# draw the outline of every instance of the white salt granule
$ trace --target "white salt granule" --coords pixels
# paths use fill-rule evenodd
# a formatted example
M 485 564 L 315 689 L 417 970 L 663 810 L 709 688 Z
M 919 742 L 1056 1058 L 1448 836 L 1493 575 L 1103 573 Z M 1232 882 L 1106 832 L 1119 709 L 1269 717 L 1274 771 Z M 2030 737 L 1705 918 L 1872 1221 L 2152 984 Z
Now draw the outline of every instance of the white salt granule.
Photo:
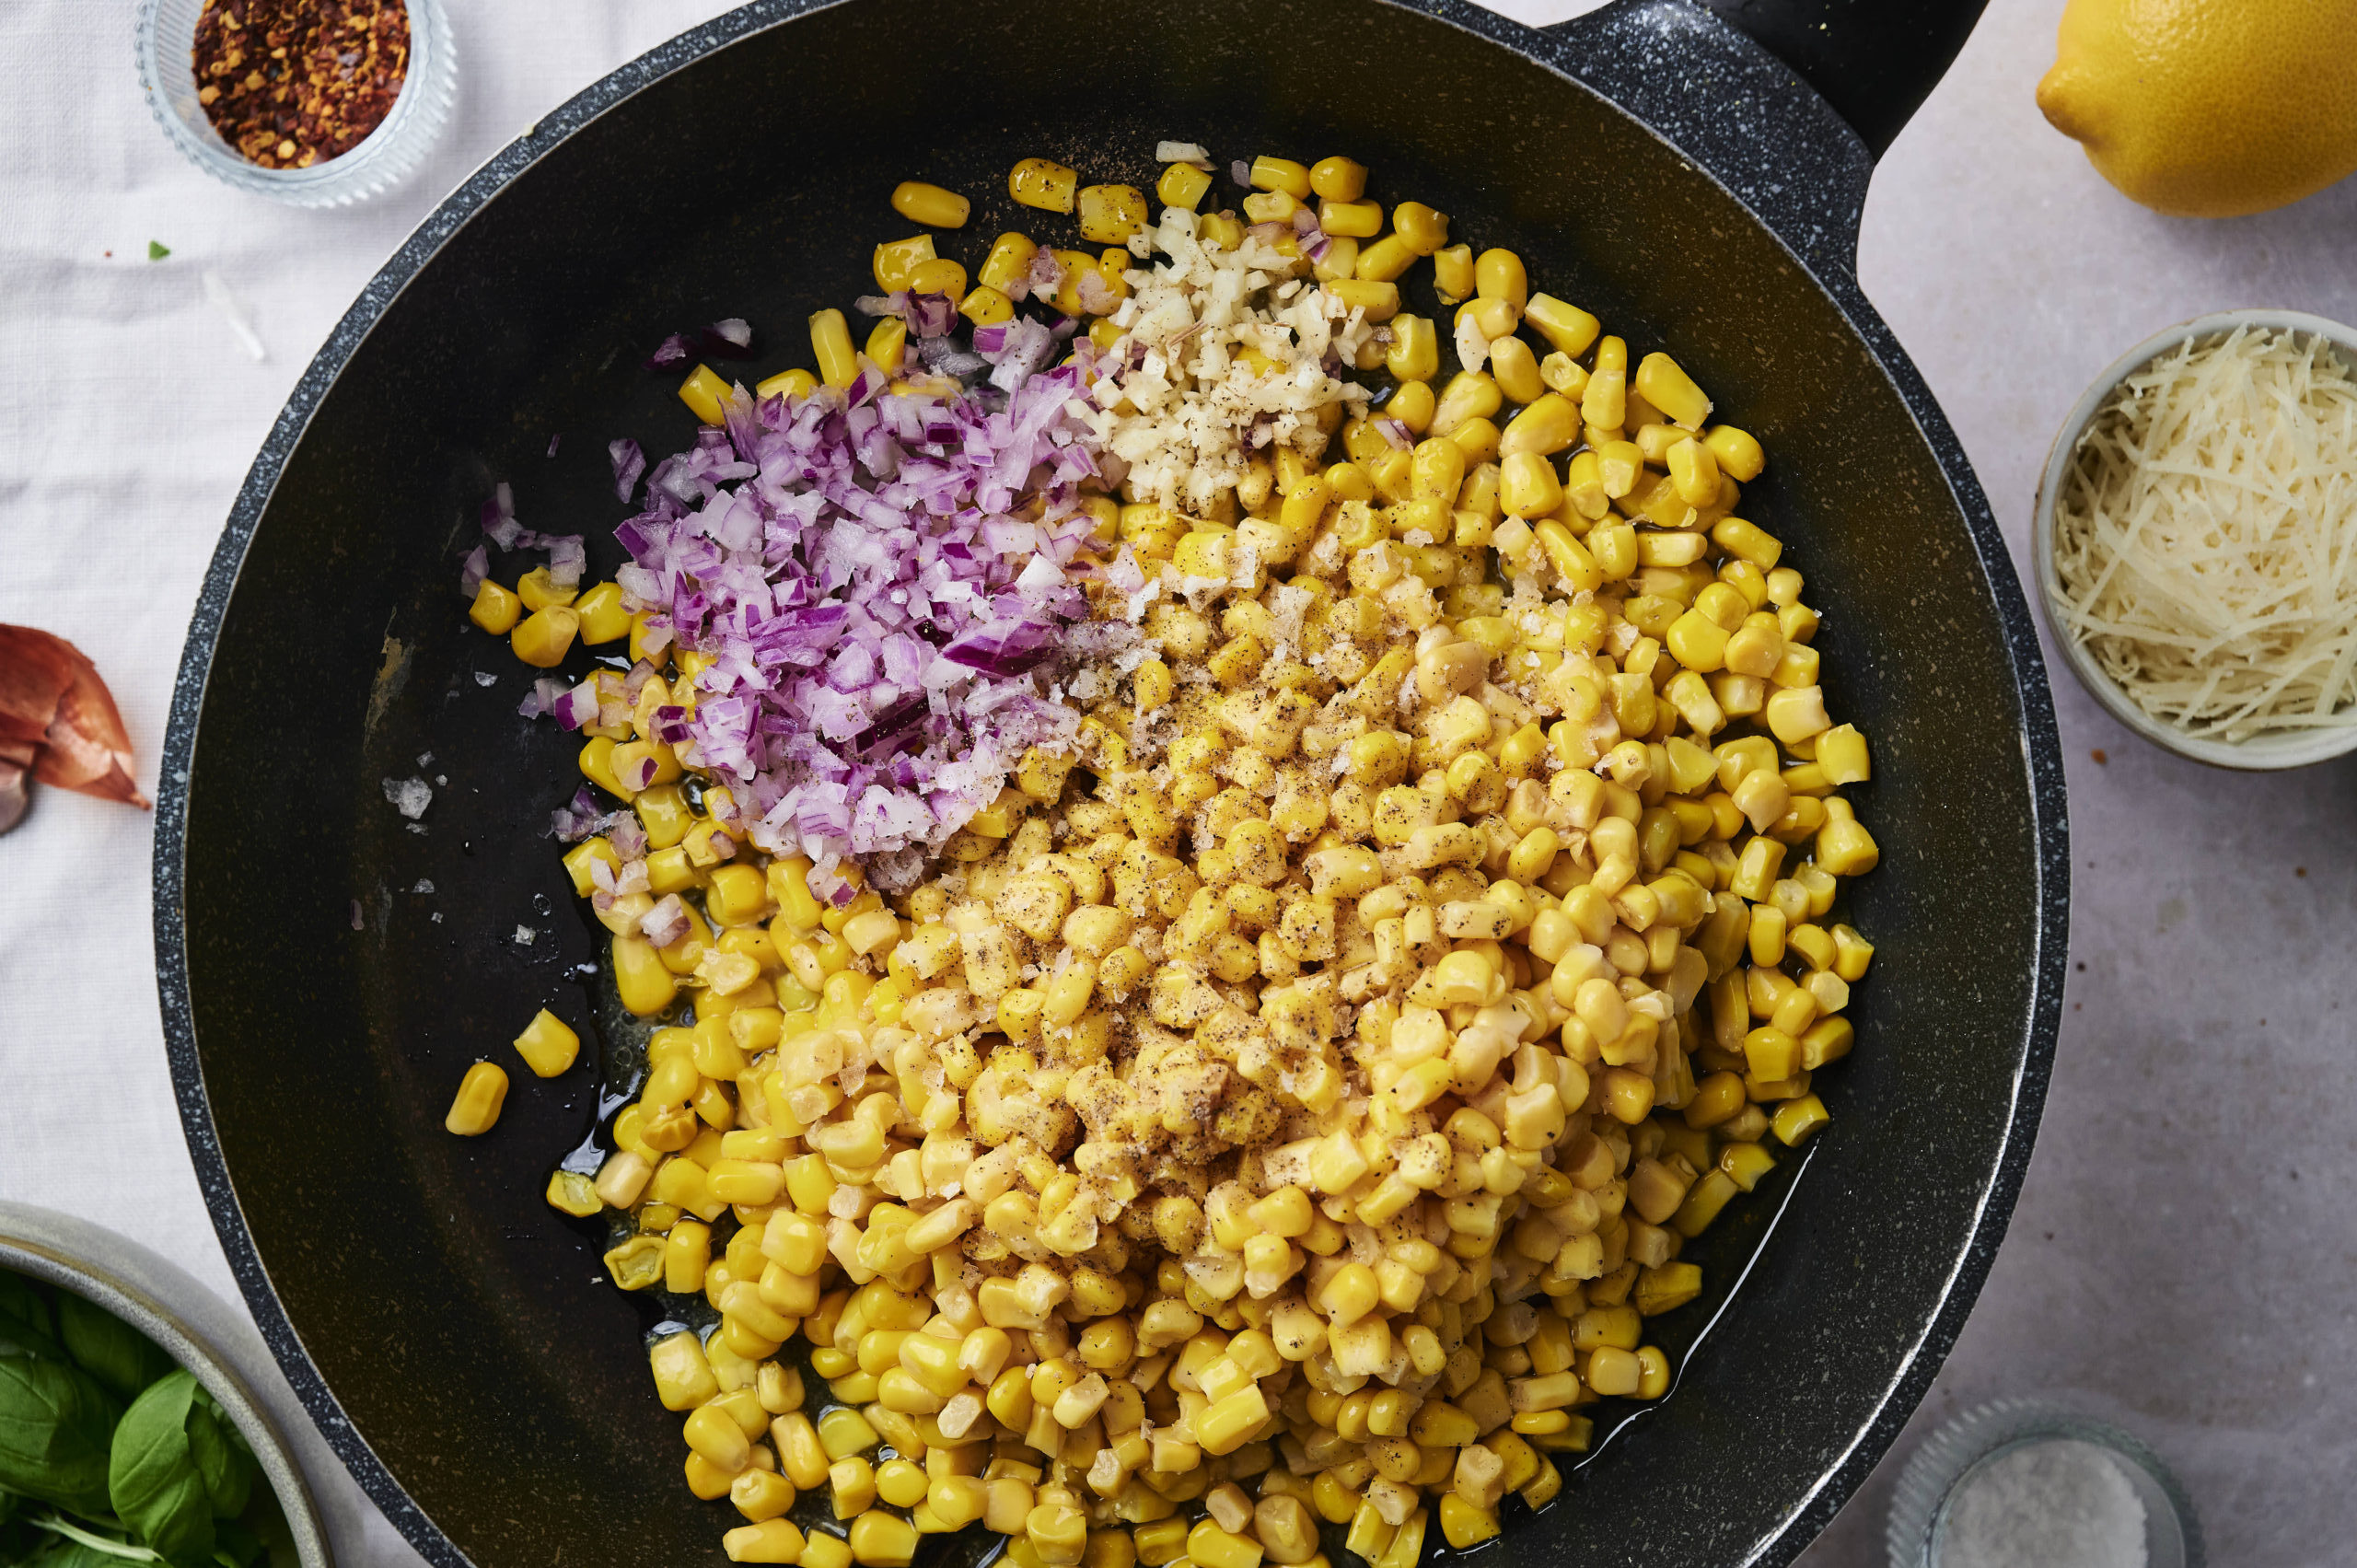
M 1936 1558 L 1942 1568 L 2146 1568 L 2145 1509 L 2119 1461 L 2098 1446 L 2075 1439 L 2028 1443 L 1969 1471 L 1945 1512 Z
M 433 797 L 433 788 L 418 778 L 400 779 L 387 777 L 382 780 L 382 787 L 386 799 L 405 818 L 414 821 L 424 814 Z

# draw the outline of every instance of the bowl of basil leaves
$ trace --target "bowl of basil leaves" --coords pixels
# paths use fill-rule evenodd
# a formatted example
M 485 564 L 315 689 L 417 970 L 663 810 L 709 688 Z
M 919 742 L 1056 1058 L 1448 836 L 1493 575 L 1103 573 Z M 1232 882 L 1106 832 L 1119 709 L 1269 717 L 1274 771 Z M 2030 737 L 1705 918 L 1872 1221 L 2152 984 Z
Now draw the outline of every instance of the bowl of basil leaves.
M 211 1292 L 160 1257 L 106 1229 L 47 1211 L 0 1202 L 0 1568 L 331 1568 L 331 1551 L 307 1484 L 281 1428 L 241 1365 L 269 1365 L 258 1337 Z

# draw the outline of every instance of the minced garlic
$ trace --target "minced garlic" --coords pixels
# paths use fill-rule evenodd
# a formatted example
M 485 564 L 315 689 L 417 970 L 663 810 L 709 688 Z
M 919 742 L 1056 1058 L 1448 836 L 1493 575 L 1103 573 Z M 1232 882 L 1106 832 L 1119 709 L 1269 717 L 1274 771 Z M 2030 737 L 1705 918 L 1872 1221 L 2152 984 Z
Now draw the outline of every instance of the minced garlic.
M 1200 517 L 1212 514 L 1244 478 L 1252 457 L 1284 447 L 1317 455 L 1344 412 L 1364 413 L 1370 390 L 1333 373 L 1354 364 L 1377 330 L 1358 309 L 1347 308 L 1303 273 L 1306 264 L 1249 231 L 1234 250 L 1203 240 L 1197 214 L 1168 207 L 1157 226 L 1132 245 L 1167 260 L 1126 274 L 1130 294 L 1111 319 L 1130 334 L 1133 362 L 1097 381 L 1095 434 L 1127 467 L 1132 497 Z

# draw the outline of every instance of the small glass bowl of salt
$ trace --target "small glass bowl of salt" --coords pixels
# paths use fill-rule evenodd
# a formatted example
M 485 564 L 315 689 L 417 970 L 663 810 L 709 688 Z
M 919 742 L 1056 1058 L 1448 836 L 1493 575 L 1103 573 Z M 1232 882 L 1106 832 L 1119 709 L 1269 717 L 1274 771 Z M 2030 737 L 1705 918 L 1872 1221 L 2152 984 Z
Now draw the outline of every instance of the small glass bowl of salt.
M 2064 1408 L 2029 1400 L 1999 1400 L 1975 1409 L 1940 1428 L 1921 1446 L 1903 1470 L 1890 1505 L 1887 1540 L 1891 1568 L 2204 1568 L 2203 1542 L 2192 1506 L 2171 1472 L 2148 1447 L 2127 1433 Z

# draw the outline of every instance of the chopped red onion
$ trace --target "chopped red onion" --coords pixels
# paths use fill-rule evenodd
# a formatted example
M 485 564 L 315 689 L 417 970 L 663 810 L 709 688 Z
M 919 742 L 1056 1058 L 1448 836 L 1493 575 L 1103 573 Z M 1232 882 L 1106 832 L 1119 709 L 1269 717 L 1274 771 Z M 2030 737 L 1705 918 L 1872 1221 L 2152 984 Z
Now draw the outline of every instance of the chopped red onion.
M 956 308 L 946 294 L 935 292 L 923 294 L 903 290 L 886 295 L 863 296 L 854 301 L 854 308 L 864 315 L 874 317 L 898 317 L 906 323 L 911 335 L 920 338 L 938 338 L 947 333 L 955 324 Z
M 927 369 L 936 374 L 965 378 L 990 369 L 990 362 L 981 355 L 959 349 L 955 338 L 945 336 L 920 338 L 916 345 L 919 359 Z
M 1317 216 L 1310 207 L 1304 205 L 1296 208 L 1292 216 L 1292 224 L 1298 247 L 1313 262 L 1322 260 L 1329 246 L 1329 241 L 1320 227 Z
M 492 499 L 483 503 L 479 515 L 482 531 L 491 541 L 504 551 L 513 549 L 525 531 L 516 518 L 512 486 L 503 482 L 496 486 Z
M 1041 247 L 1035 251 L 1027 270 L 1026 282 L 1030 293 L 1046 296 L 1052 295 L 1062 286 L 1066 271 L 1049 248 Z M 1010 327 L 1019 323 L 1009 322 Z
M 692 712 L 667 703 L 655 714 L 656 733 L 731 785 L 742 835 L 770 854 L 806 853 L 822 868 L 855 854 L 879 865 L 939 844 L 996 795 L 1028 747 L 1069 745 L 1078 715 L 1048 693 L 1062 667 L 1106 653 L 1108 637 L 1136 632 L 1086 623 L 1087 601 L 1070 577 L 1090 532 L 1081 485 L 1100 480 L 1091 430 L 1069 412 L 1086 375 L 1081 362 L 1047 368 L 1069 332 L 1021 319 L 974 331 L 971 369 L 992 371 L 987 385 L 942 396 L 886 392 L 889 378 L 864 360 L 852 388 L 756 401 L 740 389 L 692 447 L 656 464 L 644 489 L 646 509 L 616 530 L 633 562 L 616 574 L 631 609 L 650 611 L 644 645 L 668 641 L 709 656 Z M 943 296 L 888 299 L 903 319 L 948 307 Z
M 504 552 L 517 550 L 546 550 L 549 553 L 549 571 L 552 583 L 563 587 L 576 587 L 586 567 L 586 549 L 581 535 L 548 536 L 524 528 L 517 518 L 512 486 L 503 481 L 479 511 L 482 528 L 488 541 Z M 470 598 L 489 569 L 486 556 L 478 567 L 477 558 L 485 556 L 480 546 L 461 568 L 461 589 Z
M 1413 434 L 1404 423 L 1395 417 L 1382 417 L 1373 422 L 1376 428 L 1395 449 L 1410 450 L 1414 446 Z
M 644 363 L 647 369 L 663 369 L 684 363 L 691 356 L 693 345 L 685 333 L 674 332 L 664 339 L 654 352 Z
M 466 558 L 463 563 L 459 584 L 459 596 L 472 603 L 488 571 L 487 551 L 483 546 L 478 545 Z
M 704 350 L 717 357 L 741 359 L 752 357 L 752 329 L 743 319 L 730 318 L 714 322 L 705 328 L 702 336 Z
M 548 459 L 552 459 L 557 456 L 563 438 L 563 432 L 551 436 L 545 456 Z
M 603 813 L 586 784 L 579 788 L 570 803 L 552 813 L 550 832 L 563 842 L 576 842 L 611 824 L 620 814 Z M 601 859 L 592 863 L 593 880 L 610 891 L 613 890 L 611 871 Z
M 656 758 L 650 754 L 637 756 L 629 761 L 615 764 L 613 772 L 616 779 L 630 794 L 634 795 L 651 787 L 658 765 Z
M 586 560 L 585 544 L 580 535 L 548 539 L 550 580 L 556 587 L 568 589 L 576 587 L 586 569 Z
M 642 447 L 633 439 L 625 437 L 610 443 L 609 451 L 617 499 L 626 504 L 631 503 L 639 481 L 647 467 Z
M 552 711 L 563 729 L 573 731 L 598 721 L 600 708 L 595 679 L 580 684 L 563 693 L 552 706 Z
M 644 875 L 643 858 L 647 850 L 648 841 L 642 823 L 633 812 L 626 811 L 617 814 L 608 833 L 609 841 L 627 865 L 639 866 L 641 876 Z
M 544 678 L 536 680 L 518 707 L 517 713 L 525 718 L 536 718 L 554 712 L 556 704 L 566 690 L 563 682 L 551 679 Z
M 956 307 L 946 293 L 911 293 L 904 296 L 903 317 L 911 334 L 921 339 L 939 338 L 950 332 L 956 321 Z
M 678 894 L 668 894 L 642 917 L 639 923 L 641 932 L 651 944 L 658 948 L 669 947 L 690 934 L 691 924 L 687 909 Z
M 1053 352 L 1055 339 L 1051 331 L 1034 320 L 1019 318 L 1008 323 L 990 381 L 994 388 L 1012 392 L 1036 375 Z M 985 359 L 993 357 L 985 351 Z
M 1239 158 L 1231 163 L 1230 171 L 1234 183 L 1248 189 L 1253 185 L 1250 162 Z
M 858 891 L 847 879 L 832 869 L 814 868 L 806 879 L 813 893 L 835 908 L 842 908 L 855 899 Z

